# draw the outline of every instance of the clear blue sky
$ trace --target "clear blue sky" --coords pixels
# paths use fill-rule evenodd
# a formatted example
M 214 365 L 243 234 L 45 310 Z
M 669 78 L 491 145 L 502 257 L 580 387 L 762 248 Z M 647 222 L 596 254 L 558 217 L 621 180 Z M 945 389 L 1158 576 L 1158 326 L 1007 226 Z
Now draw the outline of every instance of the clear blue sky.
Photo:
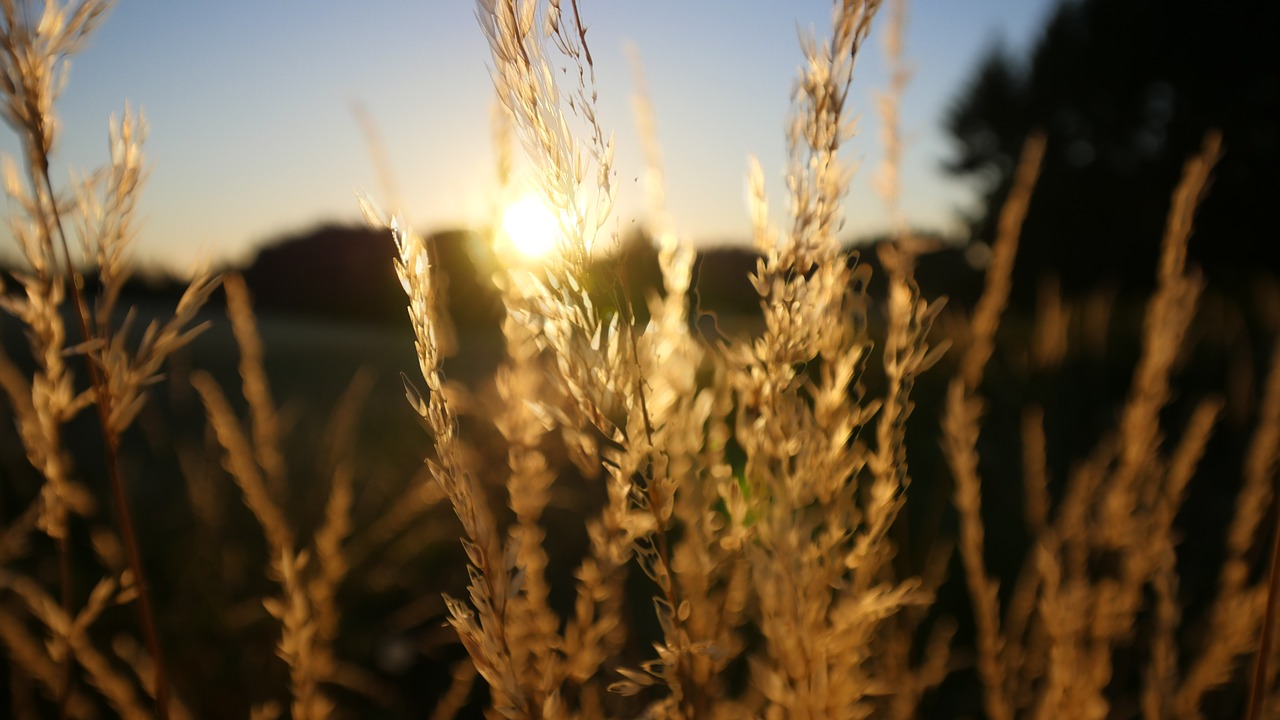
M 143 262 L 181 270 L 200 257 L 217 263 L 247 260 L 261 242 L 329 221 L 357 220 L 356 191 L 378 192 L 377 179 L 351 105 L 358 101 L 380 127 L 407 215 L 421 230 L 484 223 L 495 202 L 490 140 L 488 54 L 469 0 L 121 0 L 86 50 L 73 61 L 70 83 L 59 105 L 64 129 L 57 158 L 62 167 L 90 168 L 105 161 L 107 117 L 128 102 L 143 109 L 152 128 L 146 148 L 153 172 L 141 204 L 143 219 L 136 255 Z M 743 178 L 749 154 L 760 157 L 776 200 L 783 194 L 784 136 L 790 89 L 801 59 L 795 28 L 827 26 L 830 4 L 822 0 L 581 0 L 600 82 L 602 123 L 617 133 L 618 226 L 624 229 L 642 212 L 640 149 L 630 111 L 631 79 L 623 45 L 634 42 L 645 63 L 666 164 L 671 212 L 678 232 L 702 244 L 749 237 Z M 982 52 L 998 39 L 1019 52 L 1033 41 L 1055 0 L 913 0 L 905 50 L 915 74 L 902 102 L 907 146 L 903 176 L 905 213 L 918 226 L 945 227 L 970 196 L 969 189 L 942 176 L 937 167 L 949 151 L 939 118 Z M 888 82 L 879 32 L 857 65 L 852 101 L 862 120 L 846 157 L 860 166 L 848 203 L 848 232 L 873 232 L 886 226 L 886 216 L 869 180 L 880 157 L 873 97 Z M 0 148 L 12 154 L 19 146 L 7 131 Z

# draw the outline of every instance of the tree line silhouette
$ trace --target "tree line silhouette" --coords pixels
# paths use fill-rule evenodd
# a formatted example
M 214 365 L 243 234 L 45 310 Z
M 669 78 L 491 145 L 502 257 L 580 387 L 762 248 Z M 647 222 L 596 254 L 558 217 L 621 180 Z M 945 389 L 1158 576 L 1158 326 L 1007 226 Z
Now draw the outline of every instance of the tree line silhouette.
M 997 44 L 982 59 L 948 111 L 944 123 L 956 149 L 944 168 L 952 175 L 976 181 L 981 200 L 968 219 L 972 239 L 991 241 L 997 216 L 1011 185 L 1014 162 L 1029 131 L 1041 128 L 1048 136 L 1048 150 L 1022 235 L 1016 270 L 1016 290 L 1025 300 L 1040 278 L 1056 274 L 1067 292 L 1078 292 L 1105 281 L 1122 290 L 1145 291 L 1149 286 L 1170 198 L 1183 164 L 1210 130 L 1221 131 L 1226 151 L 1215 171 L 1214 183 L 1199 212 L 1189 253 L 1213 282 L 1225 287 L 1261 272 L 1273 274 L 1280 268 L 1280 241 L 1275 228 L 1274 199 L 1280 196 L 1280 57 L 1275 39 L 1280 29 L 1280 4 L 1269 0 L 1235 0 L 1209 4 L 1187 0 L 1085 0 L 1060 4 L 1027 58 L 1016 57 Z

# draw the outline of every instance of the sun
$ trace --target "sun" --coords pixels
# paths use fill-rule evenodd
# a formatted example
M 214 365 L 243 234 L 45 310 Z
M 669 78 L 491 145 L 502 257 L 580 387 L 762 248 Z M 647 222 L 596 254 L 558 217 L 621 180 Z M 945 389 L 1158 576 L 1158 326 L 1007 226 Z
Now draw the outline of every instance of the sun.
M 502 214 L 501 227 L 512 246 L 526 259 L 537 260 L 545 258 L 555 250 L 560 229 L 559 223 L 554 212 L 535 194 L 528 194 L 508 205 Z

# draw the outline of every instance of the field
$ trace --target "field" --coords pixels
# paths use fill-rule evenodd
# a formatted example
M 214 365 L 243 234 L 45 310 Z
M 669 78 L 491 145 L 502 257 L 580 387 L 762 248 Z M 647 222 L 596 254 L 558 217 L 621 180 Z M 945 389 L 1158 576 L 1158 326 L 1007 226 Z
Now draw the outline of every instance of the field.
M 90 0 L 34 16 L 4 2 L 6 119 L 28 152 L 7 179 L 13 233 L 27 263 L 3 276 L 0 525 L 1 711 L 20 717 L 898 718 L 1262 718 L 1279 708 L 1272 637 L 1278 589 L 1274 492 L 1280 455 L 1280 292 L 1273 278 L 1211 286 L 1188 256 L 1196 216 L 1223 152 L 1221 135 L 1208 131 L 1170 192 L 1159 255 L 1143 292 L 1061 292 L 1046 278 L 1031 292 L 1013 270 L 1047 148 L 1042 133 L 1025 138 L 985 261 L 950 303 L 920 287 L 946 253 L 903 227 L 883 242 L 851 250 L 838 238 L 850 171 L 839 151 L 852 132 L 846 100 L 853 66 L 878 12 L 903 22 L 874 0 L 835 3 L 831 27 L 807 42 L 789 130 L 789 217 L 771 220 L 759 166 L 748 175 L 755 241 L 746 300 L 712 292 L 714 254 L 699 254 L 667 226 L 655 192 L 650 265 L 592 250 L 607 238 L 613 144 L 595 116 L 595 72 L 578 3 L 478 2 L 504 118 L 559 231 L 543 265 L 498 267 L 491 277 L 449 276 L 448 249 L 362 198 L 367 220 L 390 241 L 407 311 L 398 325 L 256 309 L 242 275 L 200 276 L 169 302 L 131 297 L 126 248 L 142 178 L 140 120 L 128 114 L 111 123 L 111 163 L 74 193 L 57 192 L 48 167 L 57 125 L 49 119 L 59 65 L 93 29 L 108 5 Z M 474 323 L 483 290 L 503 307 L 495 326 Z M 69 236 L 85 249 L 92 283 L 71 254 Z M 489 231 L 497 255 L 513 230 Z M 707 313 L 722 303 L 759 312 Z

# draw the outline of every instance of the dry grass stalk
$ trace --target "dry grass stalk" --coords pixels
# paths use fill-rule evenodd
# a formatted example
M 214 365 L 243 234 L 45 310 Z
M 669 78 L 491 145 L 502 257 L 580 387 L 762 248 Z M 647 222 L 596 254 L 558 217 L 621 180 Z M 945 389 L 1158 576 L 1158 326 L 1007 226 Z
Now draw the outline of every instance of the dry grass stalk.
M 1008 302 L 1011 286 L 1012 271 L 1022 224 L 1025 219 L 1044 154 L 1045 140 L 1043 135 L 1037 134 L 1029 137 L 1024 144 L 1014 177 L 1013 188 L 1000 214 L 996 237 L 986 272 L 983 291 L 971 317 L 972 337 L 960 361 L 959 378 L 967 394 L 975 391 L 981 382 L 984 370 L 994 350 L 995 335 L 1001 315 Z
M 1222 579 L 1227 594 L 1232 594 L 1247 582 L 1248 570 L 1245 560 L 1261 524 L 1265 510 L 1272 502 L 1274 493 L 1271 482 L 1280 458 L 1280 368 L 1280 343 L 1273 350 L 1267 374 L 1256 427 L 1245 456 L 1243 487 L 1237 499 L 1236 513 L 1227 535 L 1228 558 L 1223 568 Z
M 851 270 L 835 239 L 849 174 L 836 156 L 852 129 L 844 106 L 854 60 L 879 3 L 837 3 L 829 41 L 805 40 L 808 65 L 796 88 L 796 112 L 789 132 L 792 227 L 779 244 L 766 218 L 758 169 L 752 176 L 757 239 L 768 253 L 753 280 L 761 295 L 767 325 L 762 339 L 734 343 L 719 360 L 691 338 L 686 302 L 693 256 L 666 228 L 659 226 L 665 295 L 652 301 L 652 322 L 643 333 L 632 327 L 627 308 L 607 322 L 584 291 L 579 273 L 613 197 L 608 175 L 611 146 L 595 119 L 592 63 L 575 3 L 572 19 L 562 16 L 559 4 L 480 2 L 480 18 L 494 56 L 494 84 L 533 165 L 543 197 L 561 214 L 566 260 L 549 268 L 546 281 L 512 272 L 506 284 L 508 348 L 534 345 L 552 351 L 559 389 L 569 406 L 538 405 L 523 369 L 534 357 L 515 351 L 498 384 L 509 410 L 499 425 L 512 448 L 510 494 L 517 522 L 500 565 L 496 532 L 464 468 L 447 460 L 456 441 L 455 422 L 440 394 L 439 364 L 430 322 L 432 279 L 419 241 L 399 230 L 401 276 L 408 294 L 429 399 L 412 398 L 435 435 L 440 480 L 464 525 L 472 568 L 472 610 L 452 601 L 455 626 L 495 696 L 494 709 L 505 716 L 536 717 L 588 706 L 589 694 L 566 706 L 559 693 L 555 657 L 530 646 L 531 638 L 554 648 L 554 619 L 545 608 L 544 549 L 529 546 L 543 537 L 537 523 L 549 477 L 534 443 L 543 431 L 526 412 L 554 417 L 584 460 L 598 451 L 591 432 L 600 433 L 610 500 L 591 532 L 593 548 L 580 573 L 579 604 L 562 640 L 566 655 L 588 652 L 592 662 L 572 675 L 587 680 L 605 658 L 590 649 L 606 637 L 598 611 L 617 604 L 616 573 L 632 550 L 658 589 L 659 657 L 613 687 L 626 695 L 660 684 L 668 692 L 647 710 L 657 716 L 698 717 L 747 712 L 846 717 L 870 711 L 868 696 L 876 684 L 865 648 L 899 607 L 927 601 L 918 580 L 893 581 L 887 565 L 893 554 L 886 534 L 897 514 L 908 479 L 902 447 L 913 378 L 936 360 L 925 339 L 938 308 L 924 302 L 904 272 L 897 274 L 885 360 L 891 387 L 872 454 L 855 437 L 882 405 L 863 401 L 857 379 L 867 359 L 865 269 Z M 718 675 L 742 648 L 736 627 L 756 604 L 767 647 L 751 660 L 757 691 L 735 701 L 723 697 Z M 557 49 L 579 68 L 568 115 L 534 29 L 539 22 Z M 732 436 L 748 455 L 744 479 L 735 478 L 723 451 Z M 569 113 L 586 125 L 590 141 L 584 150 L 569 131 Z M 711 362 L 714 386 L 702 389 L 694 379 L 702 362 Z M 596 165 L 595 186 L 586 185 L 585 156 Z M 650 150 L 650 177 L 660 179 L 660 164 Z M 795 367 L 813 362 L 813 378 L 797 374 Z M 674 548 L 669 539 L 675 527 L 684 537 Z M 945 662 L 926 671 L 935 683 Z M 864 467 L 873 482 L 859 489 Z M 511 590 L 508 573 L 523 583 Z
M 1217 596 L 1209 612 L 1209 628 L 1206 633 L 1207 642 L 1189 669 L 1175 702 L 1185 716 L 1191 716 L 1208 690 L 1229 680 L 1240 655 L 1259 647 L 1260 620 L 1269 611 L 1267 590 L 1252 583 L 1253 568 L 1250 556 L 1266 511 L 1275 504 L 1274 481 L 1277 466 L 1280 462 L 1280 343 L 1275 343 L 1256 426 L 1246 453 L 1244 468 L 1244 481 L 1236 501 L 1235 514 L 1226 537 L 1226 556 L 1219 576 Z M 1251 685 L 1250 710 L 1260 701 L 1261 693 Z
M 275 554 L 282 554 L 293 549 L 294 543 L 293 532 L 264 483 L 263 474 L 257 463 L 252 441 L 245 434 L 229 402 L 214 379 L 206 373 L 193 373 L 192 383 L 202 399 L 209 421 L 224 452 L 224 467 L 232 476 L 242 492 L 246 506 L 251 510 L 262 528 L 267 539 L 269 551 Z
M 976 447 L 983 405 L 977 393 L 984 369 L 994 349 L 995 335 L 1000 316 L 1008 301 L 1012 268 L 1019 236 L 1043 156 L 1045 143 L 1043 136 L 1035 135 L 1026 140 L 1015 176 L 1014 187 L 1002 212 L 982 294 L 973 312 L 969 342 L 960 359 L 956 378 L 951 381 L 943 423 L 945 453 L 955 479 L 955 503 L 960 515 L 960 549 L 972 600 L 977 631 L 978 669 L 984 685 L 984 708 L 992 720 L 1010 720 L 1014 712 L 1006 683 L 1009 676 L 1008 640 L 1002 637 L 996 583 L 987 574 L 984 557 L 985 533 L 981 514 L 980 485 Z
M 1048 492 L 1050 481 L 1047 454 L 1047 442 L 1044 426 L 1044 413 L 1042 407 L 1034 406 L 1024 411 L 1021 424 L 1023 449 L 1024 501 L 1024 515 L 1028 530 L 1036 537 L 1043 532 L 1048 522 L 1050 502 Z
M 114 638 L 111 645 L 112 651 L 130 667 L 144 691 L 154 698 L 155 694 L 154 679 L 155 675 L 152 658 L 146 653 L 145 649 L 130 637 L 122 635 Z M 176 720 L 193 720 L 195 717 L 179 696 L 175 692 L 170 698 L 170 716 Z
M 109 606 L 128 603 L 135 599 L 137 588 L 127 576 L 121 579 L 103 578 L 96 584 L 82 608 L 74 616 L 63 612 L 58 601 L 48 595 L 40 585 L 31 578 L 0 571 L 0 587 L 10 591 L 23 601 L 31 615 L 45 625 L 54 639 L 47 650 L 55 664 L 65 657 L 73 660 L 85 670 L 88 680 L 101 694 L 121 717 L 141 720 L 152 716 L 145 709 L 134 684 L 92 643 L 87 630 Z
M 306 591 L 300 575 L 306 568 L 308 557 L 305 553 L 298 555 L 286 550 L 273 564 L 272 568 L 280 580 L 284 593 L 283 597 L 263 600 L 267 611 L 281 623 L 284 632 L 277 652 L 290 668 L 290 683 L 292 692 L 291 717 L 297 720 L 317 720 L 330 717 L 335 708 L 319 685 L 333 675 L 332 659 L 317 626 L 313 611 L 313 600 Z
M 47 645 L 29 631 L 23 618 L 6 608 L 0 608 L 0 640 L 6 647 L 9 659 L 20 672 L 13 673 L 13 678 L 16 683 L 24 673 L 42 687 L 48 697 L 58 697 L 65 683 L 62 670 L 49 654 Z M 87 720 L 96 717 L 96 707 L 79 689 L 73 689 L 67 694 L 64 707 L 68 717 Z
M 409 314 L 415 333 L 420 369 L 427 386 L 426 398 L 405 378 L 407 397 L 434 437 L 435 458 L 426 460 L 432 477 L 443 489 L 463 527 L 463 544 L 469 563 L 471 606 L 452 598 L 446 598 L 450 619 L 480 674 L 491 685 L 494 708 L 513 717 L 532 717 L 544 703 L 534 704 L 520 683 L 507 626 L 508 606 L 519 590 L 520 576 L 512 577 L 494 519 L 484 500 L 483 491 L 465 462 L 455 414 L 445 395 L 440 352 L 433 317 L 439 312 L 431 268 L 423 240 L 397 220 L 390 221 L 400 255 L 395 267 L 409 299 Z M 373 219 L 377 216 L 367 209 L 365 213 Z
M 890 15 L 884 38 L 885 53 L 889 66 L 889 87 L 876 95 L 876 108 L 880 117 L 881 145 L 884 156 L 875 174 L 874 187 L 887 206 L 893 235 L 900 238 L 906 235 L 906 222 L 900 207 L 901 187 L 901 161 L 903 146 L 900 109 L 901 99 L 912 74 L 905 60 L 905 38 L 908 4 L 907 0 L 890 0 Z
M 516 565 L 523 570 L 523 592 L 513 599 L 511 631 L 521 636 L 513 643 L 514 661 L 523 674 L 522 681 L 546 696 L 555 691 L 549 684 L 555 681 L 553 649 L 558 643 L 559 619 L 548 605 L 550 590 L 545 574 L 548 558 L 543 546 L 545 534 L 539 524 L 548 502 L 555 474 L 541 449 L 548 428 L 543 418 L 546 411 L 539 408 L 544 386 L 535 336 L 508 313 L 502 327 L 507 349 L 507 361 L 498 369 L 495 382 L 503 407 L 495 422 L 508 445 L 507 456 L 510 475 L 507 485 L 516 522 L 509 535 Z M 518 304 L 520 299 L 507 292 L 509 306 Z
M 557 662 L 533 644 L 519 656 L 540 658 L 541 676 L 548 680 L 535 687 L 533 706 L 550 715 L 562 712 L 558 686 L 571 677 L 579 684 L 592 678 L 620 640 L 616 615 L 620 608 L 622 567 L 635 549 L 643 567 L 660 586 L 671 617 L 681 605 L 666 538 L 675 490 L 668 466 L 653 454 L 656 433 L 661 432 L 669 403 L 661 389 L 651 398 L 640 380 L 646 347 L 635 336 L 628 312 L 606 321 L 584 291 L 581 280 L 597 234 L 612 204 L 611 173 L 612 140 L 607 140 L 595 117 L 594 69 L 575 1 L 565 15 L 554 1 L 540 11 L 536 3 L 480 3 L 479 12 L 493 55 L 495 88 L 534 167 L 539 191 L 561 217 L 563 265 L 550 267 L 545 282 L 530 275 L 512 273 L 508 280 L 508 339 L 521 332 L 553 350 L 559 394 L 569 399 L 568 412 L 549 406 L 581 463 L 602 452 L 609 478 L 609 503 L 598 521 L 589 527 L 593 550 L 578 572 L 581 583 L 573 617 L 565 631 L 562 650 L 571 662 Z M 534 27 L 540 22 L 542 33 L 578 71 L 567 102 L 563 100 Z M 538 537 L 532 523 L 538 495 L 526 500 L 526 483 L 513 477 L 512 496 L 522 538 Z M 518 595 L 517 606 L 530 608 L 548 629 L 552 619 L 542 607 L 538 559 L 525 550 L 535 572 L 531 592 Z M 677 679 L 675 697 L 688 682 L 687 640 L 665 665 Z M 576 698 L 564 698 L 569 707 L 587 706 L 599 691 L 588 687 Z M 589 144 L 580 146 L 569 129 L 571 116 L 587 129 Z M 628 421 L 619 427 L 610 417 L 622 410 Z M 598 451 L 595 432 L 603 435 L 609 445 Z M 664 264 L 678 263 L 669 249 Z
M 647 89 L 637 54 L 631 53 L 636 87 L 633 97 L 633 109 L 642 138 L 646 161 L 645 188 L 651 234 L 656 238 L 664 294 L 649 298 L 650 324 L 636 340 L 643 386 L 636 387 L 646 401 L 642 409 L 653 424 L 646 434 L 665 461 L 662 471 L 670 479 L 661 495 L 672 497 L 670 515 L 654 514 L 661 528 L 680 528 L 682 542 L 668 547 L 672 586 L 659 612 L 665 613 L 668 605 L 677 609 L 666 633 L 666 646 L 659 649 L 659 661 L 672 667 L 681 688 L 682 712 L 705 716 L 724 711 L 720 706 L 726 699 L 721 673 L 744 649 L 736 631 L 743 621 L 747 575 L 740 553 L 720 542 L 725 520 L 712 510 L 725 486 L 735 483 L 723 450 L 731 432 L 725 419 L 730 414 L 732 398 L 723 382 L 726 367 L 719 356 L 707 352 L 691 332 L 691 318 L 702 310 L 689 304 L 694 258 L 693 248 L 676 234 L 666 208 L 662 157 Z M 706 390 L 700 389 L 696 376 L 702 367 L 721 380 Z
M 270 557 L 270 575 L 279 583 L 284 596 L 262 601 L 270 614 L 281 622 L 283 632 L 279 655 L 290 666 L 293 717 L 327 717 L 335 708 L 322 689 L 322 684 L 338 684 L 375 697 L 386 695 L 384 686 L 373 677 L 337 660 L 332 647 L 339 635 L 341 614 L 336 595 L 352 564 L 346 548 L 353 529 L 352 508 L 355 498 L 354 440 L 360 409 L 373 381 L 368 373 L 358 373 L 337 403 L 326 432 L 327 464 L 331 473 L 329 494 L 308 550 L 298 550 L 294 527 L 281 508 L 282 499 L 267 485 L 272 473 L 285 473 L 279 412 L 272 399 L 263 367 L 262 345 L 248 292 L 242 279 L 235 275 L 226 281 L 227 310 L 241 354 L 242 391 L 248 404 L 252 434 L 247 433 L 216 381 L 208 373 L 194 372 L 190 380 L 203 401 L 208 420 L 223 451 L 223 465 L 239 487 L 245 503 L 263 529 Z M 368 549 L 381 543 L 377 532 L 371 532 L 362 545 Z M 280 492 L 288 492 L 287 476 L 278 475 Z M 411 512 L 417 516 L 429 502 L 411 504 Z M 393 521 L 397 532 L 414 518 Z M 257 710 L 269 714 L 271 705 L 263 705 Z
M 250 298 L 243 279 L 237 275 L 230 275 L 224 281 L 228 313 L 240 355 L 239 369 L 243 394 L 249 406 L 254 451 L 258 465 L 262 468 L 268 488 L 276 495 L 283 493 L 287 472 L 280 448 L 281 427 L 265 374 L 261 342 L 254 323 Z
M 1038 412 L 1023 417 L 1029 525 L 1036 543 L 1001 619 L 995 582 L 985 574 L 976 451 L 981 402 L 978 386 L 992 347 L 1012 261 L 1011 245 L 997 241 L 990 275 L 973 320 L 973 338 L 951 387 L 944 423 L 945 449 L 957 484 L 955 501 L 962 520 L 962 552 L 978 627 L 979 666 L 989 716 L 1009 718 L 1026 711 L 1036 716 L 1104 717 L 1111 709 L 1112 653 L 1135 639 L 1136 628 L 1149 617 L 1149 652 L 1140 700 L 1145 717 L 1199 717 L 1204 692 L 1231 679 L 1237 658 L 1254 648 L 1265 590 L 1248 582 L 1243 555 L 1251 545 L 1267 499 L 1264 482 L 1247 482 L 1228 543 L 1228 558 L 1216 603 L 1210 610 L 1210 641 L 1186 663 L 1180 661 L 1177 631 L 1182 621 L 1176 574 L 1175 517 L 1223 408 L 1222 399 L 1210 398 L 1199 403 L 1173 450 L 1166 451 L 1159 415 L 1171 398 L 1171 376 L 1196 308 L 1202 284 L 1197 272 L 1186 267 L 1186 247 L 1193 216 L 1219 152 L 1219 137 L 1210 133 L 1200 154 L 1188 161 L 1171 206 L 1154 293 L 1148 303 L 1140 357 L 1116 431 L 1070 477 L 1055 517 L 1050 520 L 1045 492 L 1043 419 Z M 1254 444 L 1267 442 L 1268 415 L 1264 412 Z M 1274 464 L 1275 448 L 1265 448 L 1257 455 Z M 1025 203 L 1016 183 L 1010 203 Z M 1267 397 L 1263 406 L 1280 407 L 1280 400 Z
M 855 57 L 879 3 L 837 3 L 829 41 L 805 40 L 808 65 L 796 88 L 796 111 L 790 131 L 792 228 L 777 246 L 756 194 L 757 235 L 768 252 L 754 279 L 766 313 L 764 337 L 735 343 L 711 357 L 691 335 L 686 301 L 693 256 L 665 227 L 658 227 L 665 295 L 652 300 L 650 326 L 636 329 L 625 301 L 617 315 L 604 315 L 584 290 L 583 266 L 612 203 L 611 147 L 595 116 L 594 70 L 577 6 L 481 0 L 478 12 L 494 58 L 493 83 L 532 165 L 535 183 L 562 220 L 563 260 L 548 267 L 545 278 L 513 270 L 505 282 L 509 363 L 499 372 L 499 392 L 507 407 L 498 424 L 510 447 L 509 493 L 516 518 L 510 541 L 502 544 L 474 480 L 460 461 L 455 417 L 445 398 L 432 320 L 435 281 L 421 240 L 392 223 L 401 250 L 397 266 L 408 297 L 428 396 L 409 395 L 434 436 L 437 460 L 428 460 L 463 525 L 471 569 L 471 606 L 450 600 L 452 621 L 494 696 L 493 710 L 510 717 L 561 716 L 599 706 L 587 687 L 573 699 L 560 693 L 565 680 L 590 681 L 615 646 L 620 571 L 632 552 L 658 589 L 656 608 L 663 635 L 656 658 L 612 687 L 626 696 L 662 686 L 648 712 L 659 717 L 702 717 L 754 712 L 843 717 L 867 712 L 872 672 L 865 648 L 897 608 L 927 600 L 917 580 L 892 581 L 887 531 L 897 514 L 908 479 L 901 449 L 913 377 L 937 359 L 924 340 L 936 312 L 904 277 L 891 302 L 892 330 L 885 357 L 892 388 L 872 454 L 855 437 L 881 405 L 861 400 L 857 379 L 867 358 L 865 270 L 852 271 L 835 238 L 849 173 L 836 157 L 852 129 L 844 106 Z M 593 547 L 580 569 L 578 604 L 561 637 L 547 605 L 539 520 L 551 476 L 537 447 L 548 418 L 559 424 L 579 462 L 602 462 L 609 499 L 599 519 L 588 524 Z M 758 691 L 735 701 L 725 697 L 718 676 L 744 647 L 736 634 L 747 610 L 757 604 L 767 647 L 751 660 Z M 538 36 L 536 27 L 578 71 L 566 102 Z M 556 391 L 568 404 L 539 402 L 534 348 L 550 351 Z M 746 477 L 736 479 L 723 451 L 731 437 L 747 452 Z M 651 198 L 658 197 L 660 164 L 650 149 Z M 703 388 L 695 379 L 708 362 L 715 384 Z M 581 145 L 570 128 L 572 116 L 587 130 Z M 817 369 L 810 379 L 794 369 L 809 361 Z M 864 466 L 873 482 L 860 490 Z
M 889 88 L 877 94 L 876 105 L 881 122 L 881 145 L 884 155 L 873 181 L 889 213 L 892 243 L 879 247 L 880 260 L 887 273 L 887 335 L 883 357 L 887 387 L 876 425 L 876 451 L 868 459 L 873 476 L 872 497 L 898 496 L 897 504 L 884 504 L 882 513 L 870 512 L 867 521 L 870 527 L 887 527 L 904 507 L 905 493 L 911 479 L 906 456 L 906 423 L 914 408 L 911 396 L 916 377 L 933 365 L 951 344 L 947 339 L 930 349 L 926 340 L 945 302 L 926 303 L 913 277 L 917 254 L 924 248 L 920 240 L 912 234 L 900 207 L 901 185 L 900 169 L 904 147 L 899 109 L 911 73 L 905 59 L 907 0 L 893 0 L 884 38 L 885 52 L 889 67 Z M 942 681 L 948 670 L 952 623 L 939 621 L 926 640 L 929 651 L 917 666 L 913 666 L 912 649 L 926 614 L 921 606 L 907 608 L 886 624 L 882 667 L 876 674 L 888 697 L 887 712 L 894 717 L 915 717 L 924 692 Z M 942 581 L 946 558 L 938 552 L 946 543 L 934 548 L 930 561 L 935 570 L 924 578 L 921 597 L 931 597 Z M 873 545 L 882 555 L 875 564 L 886 571 L 897 549 L 882 536 Z M 897 558 L 896 573 L 910 567 L 910 557 Z
M 83 490 L 71 479 L 70 459 L 62 445 L 60 427 L 90 403 L 96 406 L 103 442 L 104 459 L 118 523 L 136 583 L 138 620 L 155 664 L 156 706 L 161 717 L 167 716 L 167 684 L 141 560 L 118 463 L 119 439 L 145 401 L 145 389 L 160 380 L 160 368 L 169 355 L 187 343 L 202 328 L 186 329 L 216 283 L 206 275 L 192 282 L 170 319 L 149 325 L 136 346 L 129 340 L 132 312 L 121 322 L 115 317 L 116 303 L 131 270 L 127 248 L 131 241 L 136 203 L 145 176 L 141 148 L 146 125 L 127 108 L 120 121 L 110 121 L 110 164 L 102 171 L 73 183 L 73 203 L 61 201 L 49 173 L 59 124 L 53 107 L 66 79 L 69 57 L 80 50 L 112 5 L 105 1 L 19 3 L 9 0 L 0 4 L 0 74 L 1 114 L 23 143 L 23 169 L 10 159 L 5 162 L 5 188 L 19 211 L 11 216 L 11 227 L 30 269 L 17 275 L 25 295 L 6 295 L 3 308 L 27 326 L 37 369 L 29 383 L 5 366 L 3 386 L 14 402 L 27 457 L 43 477 L 38 525 L 59 544 L 62 612 L 71 614 L 75 600 L 66 531 L 71 514 L 87 513 Z M 91 306 L 83 291 L 84 279 L 73 260 L 65 228 L 75 228 L 87 261 L 97 266 L 102 290 Z M 78 391 L 63 355 L 86 355 L 91 389 Z M 79 326 L 79 345 L 70 346 L 60 313 L 69 288 Z M 61 695 L 70 693 L 69 674 Z
M 329 646 L 337 639 L 341 614 L 336 598 L 337 590 L 347 576 L 351 566 L 344 547 L 353 531 L 352 508 L 355 497 L 354 483 L 356 472 L 354 441 L 361 408 L 372 387 L 373 379 L 369 372 L 359 372 L 354 378 L 337 403 L 326 431 L 327 463 L 332 469 L 329 494 L 320 526 L 315 531 L 313 541 L 318 569 L 306 588 L 314 604 L 319 636 Z

